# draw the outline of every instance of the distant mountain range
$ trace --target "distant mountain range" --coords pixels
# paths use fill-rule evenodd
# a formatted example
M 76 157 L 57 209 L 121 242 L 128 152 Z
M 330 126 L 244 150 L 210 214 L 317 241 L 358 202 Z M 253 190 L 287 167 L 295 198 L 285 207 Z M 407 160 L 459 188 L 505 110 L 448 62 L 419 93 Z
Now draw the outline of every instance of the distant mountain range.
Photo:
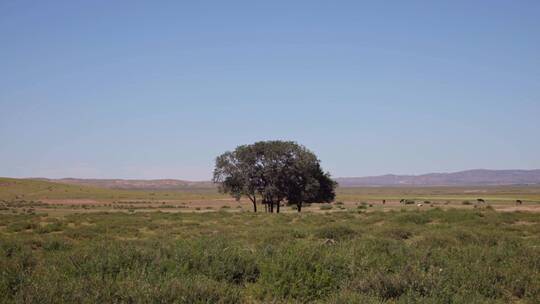
M 393 174 L 379 176 L 361 177 L 336 178 L 336 181 L 343 187 L 372 186 L 465 186 L 488 185 L 513 185 L 540 184 L 540 169 L 534 170 L 493 170 L 478 169 L 449 173 L 433 173 L 418 175 L 391 175 Z
M 492 170 L 479 169 L 448 173 L 433 173 L 418 175 L 389 175 L 361 177 L 343 177 L 335 179 L 341 187 L 380 186 L 476 186 L 499 185 L 523 185 L 540 184 L 540 169 L 534 170 Z M 216 186 L 210 181 L 191 181 L 171 179 L 139 180 L 131 179 L 91 179 L 69 178 L 58 179 L 32 178 L 36 180 L 42 180 L 67 184 L 91 186 L 103 188 L 126 189 L 153 190 L 177 190 L 199 188 L 210 188 Z

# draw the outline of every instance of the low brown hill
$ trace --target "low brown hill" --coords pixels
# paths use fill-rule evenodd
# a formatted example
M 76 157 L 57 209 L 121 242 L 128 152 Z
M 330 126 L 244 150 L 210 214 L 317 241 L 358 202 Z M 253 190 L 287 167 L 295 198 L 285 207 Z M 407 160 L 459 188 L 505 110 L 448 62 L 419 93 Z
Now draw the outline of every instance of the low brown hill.
M 52 179 L 40 178 L 39 180 L 49 181 L 59 183 L 77 185 L 90 186 L 102 188 L 119 189 L 128 189 L 151 190 L 178 190 L 190 188 L 211 188 L 215 186 L 211 181 L 189 181 L 170 179 L 157 179 L 153 180 L 131 179 L 88 179 L 72 178 Z

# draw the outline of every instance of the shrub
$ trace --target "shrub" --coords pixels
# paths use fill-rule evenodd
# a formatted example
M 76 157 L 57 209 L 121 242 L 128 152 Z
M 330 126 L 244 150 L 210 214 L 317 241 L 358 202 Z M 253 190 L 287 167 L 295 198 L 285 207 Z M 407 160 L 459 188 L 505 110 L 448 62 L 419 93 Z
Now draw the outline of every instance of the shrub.
M 201 303 L 209 303 L 234 304 L 242 302 L 241 294 L 239 290 L 232 286 L 209 279 L 203 276 L 196 276 L 191 278 L 175 279 L 171 281 L 166 281 L 159 285 L 159 291 L 152 294 L 152 299 L 146 302 L 153 303 L 178 303 L 182 304 Z
M 8 225 L 7 230 L 7 231 L 12 232 L 19 232 L 25 230 L 31 229 L 35 229 L 39 226 L 35 223 L 23 221 L 19 222 L 15 222 Z
M 431 220 L 427 212 L 418 212 L 406 211 L 396 217 L 396 221 L 400 223 L 426 224 L 430 222 Z
M 315 236 L 319 238 L 326 239 L 341 240 L 346 239 L 351 237 L 355 234 L 354 230 L 346 226 L 340 225 L 330 225 L 332 226 L 328 226 L 322 227 L 320 228 L 315 231 Z
M 221 238 L 209 238 L 207 239 L 200 239 L 179 244 L 175 254 L 175 258 L 180 266 L 184 268 L 189 273 L 201 273 L 219 281 L 225 281 L 230 283 L 239 284 L 256 281 L 259 275 L 260 271 L 254 256 L 248 251 L 242 250 L 240 246 L 236 245 L 229 240 Z
M 261 275 L 254 289 L 258 297 L 266 302 L 278 302 L 277 299 L 284 299 L 293 300 L 285 302 L 301 302 L 308 303 L 318 299 L 323 299 L 328 295 L 337 290 L 344 280 L 348 277 L 348 273 L 345 261 L 341 256 L 331 254 L 332 251 L 316 246 L 294 245 L 282 248 L 271 254 L 267 262 L 262 265 Z
M 39 226 L 36 230 L 36 232 L 40 234 L 44 234 L 48 233 L 61 231 L 63 230 L 65 226 L 62 222 L 58 221 L 55 222 L 47 224 L 44 226 Z
M 412 233 L 405 228 L 391 228 L 386 230 L 382 233 L 387 236 L 394 239 L 401 240 L 409 239 L 412 235 Z
M 355 282 L 353 282 L 355 289 L 363 293 L 370 294 L 375 294 L 381 299 L 385 300 L 385 301 L 398 298 L 405 293 L 408 287 L 408 282 L 400 276 L 395 274 L 389 273 L 385 273 L 379 271 L 371 273 L 367 276 L 363 278 L 361 278 Z
M 59 238 L 54 238 L 46 240 L 43 244 L 43 249 L 47 251 L 53 251 L 66 250 L 72 248 L 72 245 L 68 242 Z

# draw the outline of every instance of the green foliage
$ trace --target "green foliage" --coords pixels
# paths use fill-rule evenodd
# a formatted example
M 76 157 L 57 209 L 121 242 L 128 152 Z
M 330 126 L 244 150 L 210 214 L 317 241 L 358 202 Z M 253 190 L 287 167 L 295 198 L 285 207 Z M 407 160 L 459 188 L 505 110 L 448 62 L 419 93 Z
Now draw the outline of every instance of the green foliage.
M 228 151 L 217 157 L 212 181 L 219 184 L 221 192 L 228 193 L 238 201 L 243 195 L 251 200 L 255 212 L 257 198 L 268 206 L 267 210 L 273 211 L 276 205 L 278 213 L 281 202 L 286 201 L 290 204 L 298 204 L 297 210 L 301 211 L 301 203 L 326 203 L 334 200 L 336 183 L 331 179 L 329 174 L 324 172 L 320 166 L 320 162 L 314 154 L 306 148 L 292 141 L 262 141 L 249 145 L 238 146 L 234 151 Z

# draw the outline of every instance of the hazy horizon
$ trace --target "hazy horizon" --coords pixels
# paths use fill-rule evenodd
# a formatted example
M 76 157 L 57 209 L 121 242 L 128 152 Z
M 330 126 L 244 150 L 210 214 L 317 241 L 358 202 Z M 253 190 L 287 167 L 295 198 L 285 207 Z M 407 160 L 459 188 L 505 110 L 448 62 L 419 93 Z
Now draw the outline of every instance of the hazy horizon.
M 420 1 L 397 2 L 391 5 L 380 3 L 298 1 L 200 3 L 146 3 L 94 1 L 88 3 L 7 1 L 0 3 L 0 176 L 12 177 L 160 179 L 209 180 L 216 156 L 241 144 L 273 139 L 293 140 L 313 150 L 321 160 L 323 168 L 335 177 L 344 177 L 460 171 L 478 168 L 527 170 L 540 168 L 540 17 L 539 1 L 457 1 L 436 3 Z
M 146 178 L 114 177 L 97 177 L 75 176 L 52 177 L 46 176 L 0 176 L 0 178 L 10 178 L 33 179 L 39 179 L 43 178 L 56 180 L 57 179 L 85 179 L 108 180 L 178 180 L 190 182 L 206 182 L 211 181 L 211 178 L 205 179 L 191 179 L 174 177 L 170 177 L 162 178 L 164 177 Z M 388 173 L 376 175 L 365 175 L 343 176 L 338 176 L 332 175 L 332 178 L 354 178 L 375 177 L 388 175 L 405 176 L 420 176 L 430 174 L 441 174 L 456 173 L 468 171 L 482 170 L 495 171 L 535 171 L 540 169 L 521 169 L 517 168 L 511 169 L 500 169 L 478 168 L 470 169 L 456 171 L 436 172 L 426 172 L 413 174 L 403 173 L 398 174 L 390 172 Z

